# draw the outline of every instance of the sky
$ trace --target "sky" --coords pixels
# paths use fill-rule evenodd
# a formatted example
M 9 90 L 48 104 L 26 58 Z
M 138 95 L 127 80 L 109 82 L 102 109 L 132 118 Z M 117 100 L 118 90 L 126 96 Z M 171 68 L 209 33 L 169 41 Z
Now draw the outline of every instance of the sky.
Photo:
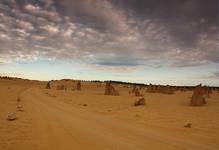
M 88 80 L 112 80 L 145 83 L 180 85 L 195 85 L 201 83 L 208 85 L 219 86 L 219 31 L 218 27 L 219 19 L 219 4 L 218 0 L 0 0 L 0 75 L 6 75 L 32 79 L 43 80 L 61 79 L 66 78 Z

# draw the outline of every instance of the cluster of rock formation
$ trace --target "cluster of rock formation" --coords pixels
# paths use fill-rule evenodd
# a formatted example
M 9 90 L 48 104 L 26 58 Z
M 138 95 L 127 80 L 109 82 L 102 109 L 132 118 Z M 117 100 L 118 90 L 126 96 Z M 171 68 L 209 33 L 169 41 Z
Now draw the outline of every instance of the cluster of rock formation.
M 200 85 L 197 85 L 194 90 L 193 93 L 192 98 L 191 96 L 191 101 L 190 102 L 192 106 L 201 106 L 207 103 L 206 102 L 204 95 L 205 91 L 206 90 L 202 87 L 201 83 Z
M 119 92 L 112 86 L 110 82 L 106 82 L 105 91 L 105 93 L 103 94 L 107 95 L 111 95 L 118 96 L 119 94 Z
M 190 103 L 193 106 L 201 106 L 205 104 L 206 104 L 206 98 L 209 98 L 213 90 L 218 90 L 219 93 L 219 89 L 217 87 L 213 87 L 203 86 L 201 84 L 195 87 L 195 88 L 191 86 L 173 86 L 165 85 L 167 86 L 159 85 L 153 85 L 151 84 L 147 86 L 147 88 L 146 92 L 155 93 L 172 94 L 176 91 L 189 91 L 193 90 L 193 94 L 191 98 Z M 137 87 L 135 84 L 132 89 L 132 90 L 129 91 L 129 93 L 132 93 L 136 96 L 141 98 L 137 100 L 134 104 L 134 106 L 145 105 L 145 99 L 143 98 L 141 93 L 144 87 L 142 86 Z M 113 87 L 112 82 L 106 82 L 104 95 L 112 95 L 116 96 L 120 95 L 118 91 Z M 59 90 L 64 90 L 68 89 L 64 86 L 66 85 L 60 84 L 62 85 L 57 85 L 56 89 Z M 81 81 L 77 81 L 76 84 L 76 90 L 81 91 Z M 45 89 L 51 89 L 51 83 L 52 81 L 47 82 Z M 18 105 L 17 109 L 19 110 L 17 111 L 23 111 L 23 109 L 22 105 Z M 125 87 L 131 88 L 131 84 L 130 86 L 122 86 Z M 99 84 L 98 87 L 102 85 L 100 84 Z
M 172 88 L 172 87 L 168 85 L 166 86 L 154 85 L 150 84 L 147 88 L 147 92 L 154 93 L 158 93 L 169 94 L 173 94 L 174 92 L 174 88 Z
M 57 87 L 56 85 L 56 90 L 67 90 L 67 86 L 69 85 L 63 84 L 59 84 L 58 86 L 56 82 Z M 76 86 L 77 87 L 73 87 L 73 90 L 76 90 L 81 91 L 81 81 L 77 81 Z M 49 81 L 49 83 L 48 81 L 45 88 L 47 89 L 51 89 L 52 87 L 51 86 L 51 82 L 53 81 Z M 68 80 L 64 80 L 62 81 L 66 81 Z

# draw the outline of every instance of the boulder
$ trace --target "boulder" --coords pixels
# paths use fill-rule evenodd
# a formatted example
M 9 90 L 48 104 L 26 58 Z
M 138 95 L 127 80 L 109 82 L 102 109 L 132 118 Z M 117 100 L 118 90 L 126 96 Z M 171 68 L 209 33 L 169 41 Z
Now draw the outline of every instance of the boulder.
M 139 99 L 134 103 L 134 107 L 135 106 L 145 105 L 145 99 L 143 97 Z

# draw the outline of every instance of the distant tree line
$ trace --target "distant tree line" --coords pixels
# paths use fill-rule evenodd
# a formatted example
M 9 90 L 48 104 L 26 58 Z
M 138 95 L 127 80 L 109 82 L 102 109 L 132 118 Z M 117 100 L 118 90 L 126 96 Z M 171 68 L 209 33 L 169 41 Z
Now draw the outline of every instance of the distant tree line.
M 165 86 L 167 85 L 152 84 L 138 83 L 129 82 L 121 81 L 107 80 L 103 81 L 99 80 L 82 80 L 66 79 L 60 79 L 63 81 L 71 81 L 73 82 L 78 81 L 87 82 L 102 83 L 106 83 L 108 82 L 116 84 L 130 85 L 132 86 L 136 85 L 135 86 L 147 87 L 151 85 L 162 86 L 160 87 Z M 176 86 L 168 85 L 172 88 L 178 88 L 193 89 L 196 87 L 194 86 Z M 23 79 L 17 77 L 4 76 L 0 76 L 0 79 L 6 79 L 10 80 L 14 79 Z M 215 86 L 208 86 L 214 90 L 217 89 L 219 89 L 219 87 Z M 50 80 L 53 81 L 60 81 L 58 80 Z M 30 80 L 28 79 L 24 79 L 22 80 Z

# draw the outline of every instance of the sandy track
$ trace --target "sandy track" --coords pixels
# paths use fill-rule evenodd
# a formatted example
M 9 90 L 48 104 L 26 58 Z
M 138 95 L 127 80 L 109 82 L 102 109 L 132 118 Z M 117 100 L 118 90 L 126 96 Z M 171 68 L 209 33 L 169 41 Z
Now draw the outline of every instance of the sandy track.
M 217 145 L 210 145 L 200 144 L 200 142 L 188 139 L 185 134 L 174 136 L 165 131 L 155 130 L 151 128 L 133 124 L 129 124 L 111 117 L 89 112 L 84 109 L 80 109 L 73 107 L 58 100 L 47 96 L 38 89 L 33 88 L 26 91 L 22 94 L 22 98 L 28 101 L 28 105 L 34 122 L 33 131 L 37 145 L 35 148 L 40 150 L 49 149 L 62 149 L 93 150 L 108 150 L 113 149 L 124 150 L 159 149 L 163 147 L 165 149 L 189 149 L 210 150 L 217 149 Z

